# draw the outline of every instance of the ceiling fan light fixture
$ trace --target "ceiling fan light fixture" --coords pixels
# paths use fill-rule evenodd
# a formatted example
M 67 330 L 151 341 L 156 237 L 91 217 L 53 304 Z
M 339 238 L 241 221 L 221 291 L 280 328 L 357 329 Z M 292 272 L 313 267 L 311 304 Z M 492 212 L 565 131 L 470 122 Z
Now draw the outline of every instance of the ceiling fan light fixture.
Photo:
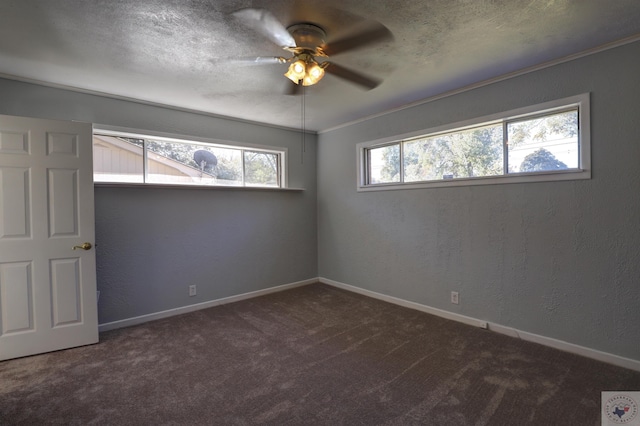
M 298 85 L 299 81 L 304 79 L 307 72 L 307 65 L 303 60 L 299 59 L 290 65 L 288 71 L 284 75 L 292 81 Z
M 325 73 L 324 68 L 315 61 L 310 61 L 307 65 L 306 73 L 303 79 L 303 85 L 308 86 L 313 85 L 319 82 L 323 77 Z

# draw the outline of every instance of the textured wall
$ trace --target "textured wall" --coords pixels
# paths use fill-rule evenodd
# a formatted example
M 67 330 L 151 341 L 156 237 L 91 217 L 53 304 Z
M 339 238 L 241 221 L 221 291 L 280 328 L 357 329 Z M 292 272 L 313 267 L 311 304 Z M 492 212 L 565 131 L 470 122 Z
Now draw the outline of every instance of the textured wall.
M 0 114 L 80 121 L 145 130 L 288 148 L 290 186 L 307 188 L 300 192 L 286 192 L 222 189 L 112 188 L 98 187 L 95 192 L 96 228 L 97 284 L 101 294 L 99 304 L 99 323 L 105 323 L 317 277 L 316 174 L 316 136 L 308 136 L 304 155 L 301 151 L 301 135 L 297 132 L 212 117 L 0 79 Z M 188 285 L 197 284 L 197 297 L 188 297 Z
M 212 300 L 316 277 L 316 227 L 315 200 L 300 192 L 252 192 L 227 190 L 112 188 L 96 188 L 96 232 L 98 271 L 98 288 L 102 291 L 99 310 L 101 323 L 164 310 L 204 301 Z M 187 287 L 196 283 L 198 293 L 197 297 L 188 297 Z
M 342 128 L 320 135 L 318 147 L 319 275 L 351 285 L 633 359 L 640 360 L 640 130 L 640 43 L 634 43 Z M 515 184 L 356 193 L 356 144 L 570 96 L 591 91 L 592 180 Z M 460 305 L 451 305 L 448 298 L 451 290 L 460 291 Z

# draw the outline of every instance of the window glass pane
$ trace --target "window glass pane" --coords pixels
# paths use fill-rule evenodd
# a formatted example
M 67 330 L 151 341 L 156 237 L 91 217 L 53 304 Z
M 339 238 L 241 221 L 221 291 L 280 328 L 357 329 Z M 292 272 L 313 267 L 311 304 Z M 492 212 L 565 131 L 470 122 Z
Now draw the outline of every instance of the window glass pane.
M 278 155 L 270 153 L 249 151 L 244 151 L 245 171 L 245 185 L 268 186 L 278 187 Z
M 112 182 L 143 183 L 143 143 L 141 139 L 126 138 L 101 135 L 94 135 L 93 140 L 93 155 L 94 177 L 94 182 Z
M 503 157 L 502 124 L 481 127 L 404 142 L 404 182 L 411 182 L 499 175 L 503 174 Z
M 224 185 L 239 186 L 243 185 L 242 158 L 242 154 L 241 150 L 215 147 L 208 149 L 215 154 L 217 158 L 216 175 L 218 185 Z
M 397 144 L 376 148 L 368 149 L 369 169 L 369 184 L 400 182 L 400 145 Z
M 578 122 L 578 110 L 574 110 L 528 120 L 508 123 L 507 127 L 508 135 L 508 155 L 509 173 L 545 171 L 579 168 Z
M 238 150 L 209 147 L 203 145 L 151 140 L 146 140 L 147 152 L 147 181 L 151 183 L 184 184 L 212 185 L 217 184 L 242 185 L 241 170 L 242 169 L 240 151 Z
M 199 145 L 195 145 L 160 141 L 151 140 L 147 140 L 147 181 L 155 183 L 184 184 L 198 183 L 199 184 L 211 184 L 215 182 L 215 174 L 212 173 L 210 163 L 217 163 L 215 156 L 208 158 L 209 163 L 203 162 L 202 169 L 196 161 L 196 152 L 202 151 L 206 153 L 210 152 Z

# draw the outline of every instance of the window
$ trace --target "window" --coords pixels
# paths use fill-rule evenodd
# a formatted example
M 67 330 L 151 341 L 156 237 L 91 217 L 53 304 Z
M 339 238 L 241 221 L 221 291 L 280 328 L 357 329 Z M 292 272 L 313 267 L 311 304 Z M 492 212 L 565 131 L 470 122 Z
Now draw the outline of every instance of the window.
M 252 147 L 244 147 L 130 134 L 115 132 L 97 131 L 93 136 L 94 159 L 94 182 L 171 184 L 186 185 L 271 187 L 282 188 L 286 186 L 284 173 L 285 151 Z
M 358 190 L 372 190 L 422 187 L 471 185 L 516 182 L 579 179 L 590 178 L 589 111 L 588 94 L 544 104 L 423 132 L 418 136 L 410 135 L 398 140 L 358 144 L 359 162 Z

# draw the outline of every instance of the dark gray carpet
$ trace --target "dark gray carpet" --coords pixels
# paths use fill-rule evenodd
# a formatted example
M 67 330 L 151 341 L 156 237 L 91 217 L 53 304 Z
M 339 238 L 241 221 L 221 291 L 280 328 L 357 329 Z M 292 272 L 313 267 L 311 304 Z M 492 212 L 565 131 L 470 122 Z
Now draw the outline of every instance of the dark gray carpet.
M 639 373 L 562 352 L 322 285 L 317 284 L 101 334 L 100 344 L 0 363 L 0 425 L 15 425 L 433 425 L 600 425 L 600 391 L 640 389 Z

